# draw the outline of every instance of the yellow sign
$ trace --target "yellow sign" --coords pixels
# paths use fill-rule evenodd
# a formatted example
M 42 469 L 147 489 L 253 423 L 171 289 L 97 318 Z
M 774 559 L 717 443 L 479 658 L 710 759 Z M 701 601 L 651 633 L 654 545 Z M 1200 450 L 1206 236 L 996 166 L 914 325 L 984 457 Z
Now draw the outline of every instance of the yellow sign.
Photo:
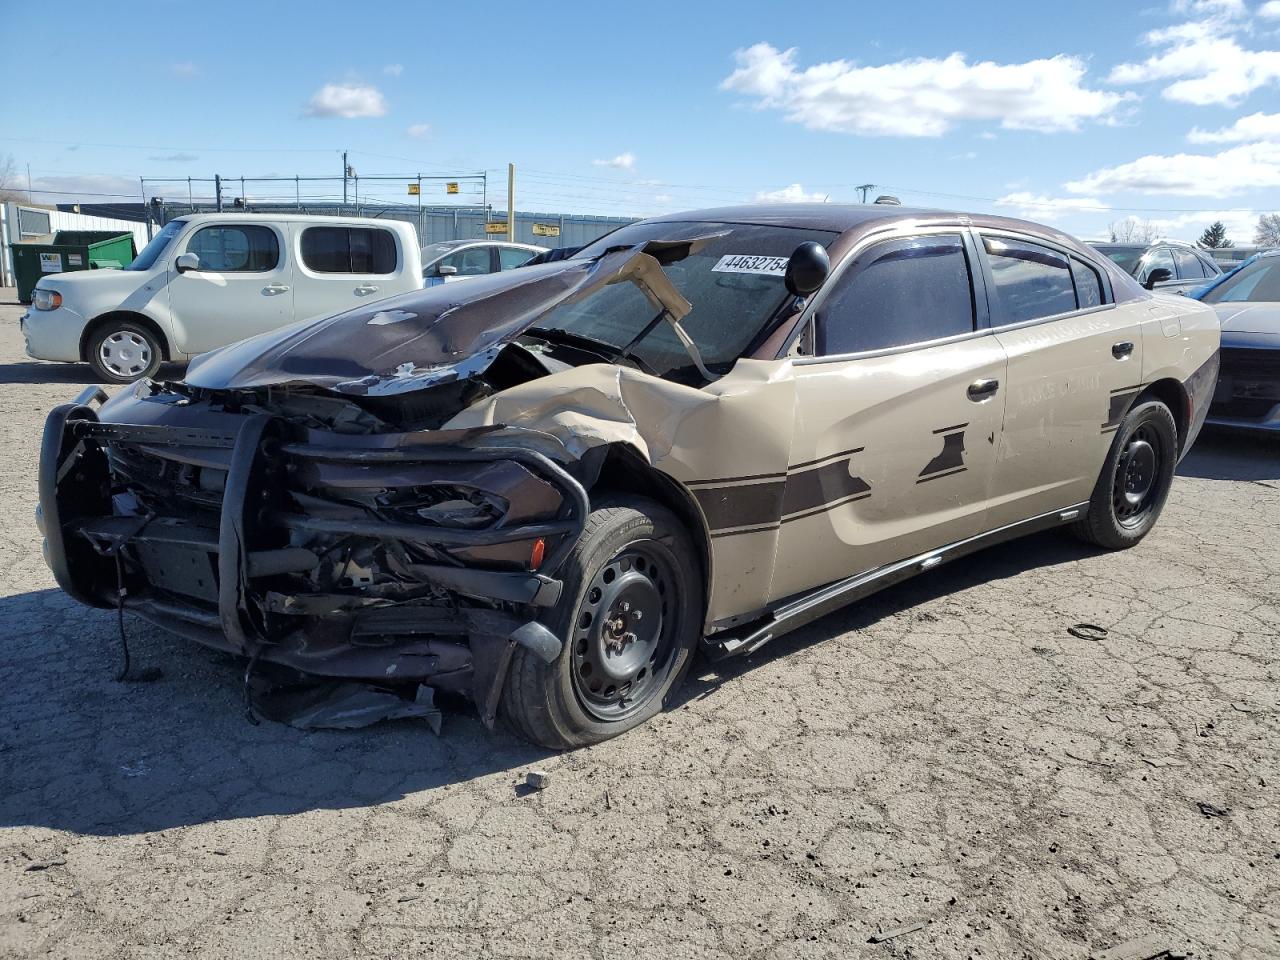
M 560 236 L 560 227 L 556 225 L 536 223 L 532 225 L 532 232 L 534 236 L 552 237 L 556 237 Z
M 456 182 L 446 182 L 446 194 L 459 194 L 459 184 Z
M 508 226 L 506 222 L 488 222 L 484 224 L 484 232 L 487 234 L 506 234 L 508 231 Z
M 407 185 L 408 189 L 408 195 L 420 195 L 420 184 L 416 183 L 410 183 Z

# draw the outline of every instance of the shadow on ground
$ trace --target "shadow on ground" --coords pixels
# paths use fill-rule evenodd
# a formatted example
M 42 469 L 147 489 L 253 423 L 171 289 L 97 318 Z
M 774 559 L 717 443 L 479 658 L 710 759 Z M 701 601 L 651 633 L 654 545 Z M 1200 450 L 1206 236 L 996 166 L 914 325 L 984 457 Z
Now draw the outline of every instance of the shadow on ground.
M 87 363 L 62 363 L 39 361 L 4 364 L 0 364 L 0 384 L 38 384 L 61 383 L 85 385 L 102 383 Z M 166 363 L 161 365 L 155 379 L 169 380 L 182 378 L 185 368 L 179 364 Z
M 1178 475 L 1204 479 L 1246 481 L 1280 480 L 1280 438 L 1266 433 L 1206 427 L 1179 467 Z

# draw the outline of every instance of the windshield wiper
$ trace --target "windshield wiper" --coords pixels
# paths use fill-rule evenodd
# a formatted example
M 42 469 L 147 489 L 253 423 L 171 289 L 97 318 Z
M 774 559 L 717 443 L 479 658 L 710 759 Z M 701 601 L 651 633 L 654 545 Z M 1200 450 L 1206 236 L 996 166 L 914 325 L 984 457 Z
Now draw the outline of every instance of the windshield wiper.
M 559 328 L 534 326 L 527 329 L 524 333 L 552 342 L 564 343 L 594 354 L 610 362 L 629 361 L 651 375 L 657 375 L 652 367 L 639 358 L 630 356 L 613 344 Z

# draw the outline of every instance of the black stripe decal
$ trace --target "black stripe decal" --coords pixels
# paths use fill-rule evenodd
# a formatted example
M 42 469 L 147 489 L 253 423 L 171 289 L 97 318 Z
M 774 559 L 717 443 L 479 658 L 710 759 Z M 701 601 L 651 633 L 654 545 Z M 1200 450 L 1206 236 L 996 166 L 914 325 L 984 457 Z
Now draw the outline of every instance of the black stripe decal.
M 785 481 L 779 479 L 773 481 L 732 486 L 702 487 L 691 489 L 706 518 L 709 528 L 714 531 L 730 528 L 776 524 L 780 516 Z
M 1113 391 L 1110 397 L 1108 411 L 1107 420 L 1102 426 L 1102 432 L 1108 432 L 1116 428 L 1127 412 L 1132 402 L 1139 393 L 1140 387 L 1130 387 L 1120 391 Z
M 783 479 L 786 474 L 781 472 L 768 474 L 687 481 L 686 486 L 691 488 L 715 486 L 731 484 Z
M 723 538 L 763 532 L 776 531 L 779 527 L 778 522 L 764 525 L 739 529 L 734 529 L 712 532 L 709 536 L 713 539 Z
M 781 508 L 782 516 L 788 516 L 825 505 L 833 505 L 837 501 L 844 501 L 853 496 L 869 493 L 870 487 L 862 478 L 852 473 L 852 455 L 844 459 L 833 461 L 811 469 L 794 473 L 788 476 Z
M 821 514 L 843 505 L 870 497 L 870 491 L 853 495 L 802 513 L 787 516 L 782 520 L 783 524 Z
M 796 464 L 794 464 L 788 467 L 788 472 L 796 472 L 815 465 L 822 464 L 838 458 L 849 457 L 864 450 L 864 447 L 859 447 Z
M 917 484 L 928 482 L 937 479 L 957 474 L 961 472 L 965 472 L 968 468 L 963 466 L 956 469 L 950 470 L 921 478 L 916 481 Z
M 964 468 L 964 430 L 969 424 L 965 423 L 933 431 L 936 434 L 943 434 L 943 447 L 939 454 L 926 464 L 917 476 L 922 478 L 932 474 L 941 474 L 945 472 L 958 472 L 957 468 Z

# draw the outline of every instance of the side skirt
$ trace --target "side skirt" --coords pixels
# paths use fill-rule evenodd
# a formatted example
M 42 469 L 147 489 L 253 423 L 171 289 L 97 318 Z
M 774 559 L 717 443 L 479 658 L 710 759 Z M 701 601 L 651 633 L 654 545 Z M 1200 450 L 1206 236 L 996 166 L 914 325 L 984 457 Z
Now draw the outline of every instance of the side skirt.
M 1001 527 L 916 556 L 871 570 L 780 601 L 761 617 L 741 626 L 714 634 L 703 641 L 704 652 L 713 660 L 752 653 L 769 641 L 809 623 L 827 614 L 881 590 L 950 561 L 996 544 L 1078 520 L 1087 513 L 1088 502 L 1078 504 Z

